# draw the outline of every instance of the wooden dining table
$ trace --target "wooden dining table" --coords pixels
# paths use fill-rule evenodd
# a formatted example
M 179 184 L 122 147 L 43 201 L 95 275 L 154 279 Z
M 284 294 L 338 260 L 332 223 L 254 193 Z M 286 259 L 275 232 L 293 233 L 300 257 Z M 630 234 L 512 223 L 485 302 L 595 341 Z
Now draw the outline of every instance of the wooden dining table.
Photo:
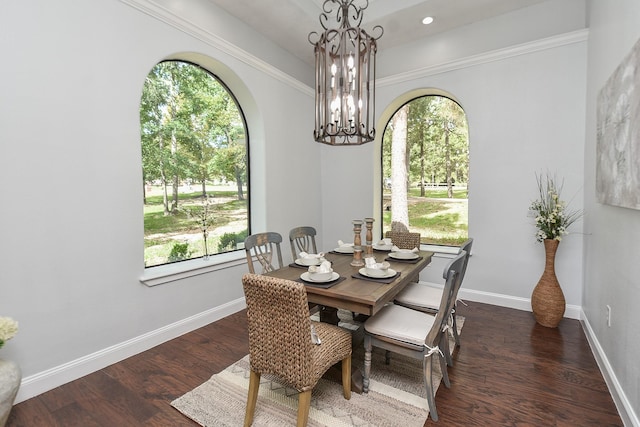
M 342 309 L 367 316 L 377 313 L 385 304 L 389 302 L 412 280 L 417 280 L 419 272 L 431 262 L 433 252 L 419 251 L 417 260 L 395 260 L 389 257 L 389 252 L 374 251 L 373 255 L 377 262 L 388 261 L 391 269 L 399 273 L 392 281 L 387 280 L 369 279 L 358 274 L 361 267 L 350 266 L 354 255 L 331 252 L 325 254 L 325 259 L 331 262 L 333 271 L 341 275 L 334 286 L 324 287 L 320 284 L 316 286 L 302 281 L 301 276 L 308 268 L 292 264 L 283 268 L 267 273 L 267 275 L 305 283 L 309 303 L 315 304 L 336 309 Z
M 332 263 L 332 269 L 341 276 L 333 285 L 315 285 L 306 283 L 300 277 L 308 268 L 293 264 L 265 274 L 271 276 L 305 283 L 309 303 L 321 305 L 320 320 L 337 325 L 339 321 L 337 311 L 341 309 L 362 315 L 364 321 L 367 317 L 375 314 L 386 304 L 392 301 L 397 294 L 410 282 L 418 279 L 419 272 L 431 262 L 433 252 L 419 251 L 417 260 L 395 260 L 389 257 L 389 252 L 373 251 L 377 262 L 388 261 L 391 269 L 399 273 L 394 279 L 384 281 L 365 278 L 359 274 L 360 267 L 350 266 L 354 255 L 331 252 L 325 254 L 325 259 Z M 352 372 L 352 391 L 362 394 L 362 373 L 355 368 Z M 339 368 L 328 371 L 327 375 L 339 382 L 341 377 Z M 362 330 L 360 334 L 354 333 L 354 345 L 359 344 Z

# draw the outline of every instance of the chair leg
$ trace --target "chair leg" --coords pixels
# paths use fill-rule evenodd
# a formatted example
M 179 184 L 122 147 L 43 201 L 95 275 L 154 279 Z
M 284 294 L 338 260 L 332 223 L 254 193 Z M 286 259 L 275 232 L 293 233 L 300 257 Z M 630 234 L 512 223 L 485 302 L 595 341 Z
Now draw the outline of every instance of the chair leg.
M 343 392 L 345 399 L 350 400 L 351 396 L 351 355 L 342 360 L 342 376 Z
M 297 423 L 297 427 L 305 427 L 307 424 L 310 407 L 312 390 L 308 390 L 299 394 L 298 409 Z
M 448 333 L 444 333 L 446 334 L 443 334 L 441 339 L 440 346 L 443 352 L 447 365 L 453 367 L 453 360 L 449 343 L 449 337 Z
M 435 403 L 435 398 L 433 390 L 432 367 L 432 356 L 425 356 L 423 363 L 423 367 L 428 406 L 430 415 L 433 421 L 438 421 L 438 416 Z
M 448 376 L 448 366 L 445 358 L 438 355 L 439 362 L 442 375 L 443 379 L 442 377 L 443 382 L 447 388 L 450 388 L 450 380 Z
M 453 333 L 455 340 L 456 346 L 460 348 L 460 339 L 458 333 L 457 322 L 457 318 L 455 309 L 453 309 L 452 314 L 452 319 Z
M 258 391 L 260 383 L 260 378 L 261 374 L 254 372 L 252 369 L 250 372 L 250 378 L 247 403 L 244 423 L 244 427 L 249 427 L 252 423 L 255 411 L 257 399 Z
M 368 393 L 369 389 L 369 382 L 371 366 L 371 358 L 372 344 L 370 335 L 365 335 L 364 340 L 364 346 L 365 350 L 364 361 L 363 384 L 363 393 Z

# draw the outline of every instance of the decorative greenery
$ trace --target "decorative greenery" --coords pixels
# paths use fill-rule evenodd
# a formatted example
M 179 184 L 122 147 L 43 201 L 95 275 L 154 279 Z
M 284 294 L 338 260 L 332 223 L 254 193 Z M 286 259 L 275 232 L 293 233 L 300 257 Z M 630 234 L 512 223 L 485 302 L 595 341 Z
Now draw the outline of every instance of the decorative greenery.
M 556 177 L 548 174 L 543 176 L 536 174 L 539 193 L 539 199 L 532 202 L 529 209 L 536 212 L 535 224 L 538 229 L 536 236 L 537 241 L 541 242 L 547 239 L 554 239 L 560 241 L 563 235 L 568 234 L 567 228 L 582 217 L 583 213 L 581 210 L 569 210 L 567 204 L 559 197 L 563 186 L 563 181 L 558 185 Z
M 247 231 L 246 229 L 242 231 L 237 233 L 224 233 L 220 238 L 218 246 L 218 252 L 223 252 L 233 250 L 237 248 L 238 243 L 243 242 L 247 235 Z
M 192 218 L 198 225 L 202 234 L 204 242 L 204 259 L 207 259 L 209 255 L 207 241 L 209 230 L 214 223 L 215 217 L 214 219 L 215 208 L 213 202 L 210 197 L 207 195 L 203 197 L 200 205 L 188 206 L 183 207 L 189 218 Z
M 168 257 L 168 262 L 173 262 L 182 261 L 186 259 L 189 259 L 191 255 L 191 251 L 189 251 L 189 244 L 186 242 L 182 243 L 175 243 L 172 247 L 171 251 Z
M 4 344 L 4 343 L 15 336 L 18 330 L 18 322 L 8 317 L 0 317 L 0 349 Z

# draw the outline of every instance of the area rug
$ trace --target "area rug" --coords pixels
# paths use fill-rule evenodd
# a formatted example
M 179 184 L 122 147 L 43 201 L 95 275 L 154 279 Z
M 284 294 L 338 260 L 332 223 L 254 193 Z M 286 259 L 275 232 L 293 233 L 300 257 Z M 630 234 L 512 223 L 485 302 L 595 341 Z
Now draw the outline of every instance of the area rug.
M 404 427 L 423 426 L 429 413 L 423 381 L 422 362 L 396 354 L 391 354 L 391 364 L 384 365 L 384 350 L 373 348 L 369 394 L 352 393 L 350 401 L 343 398 L 341 384 L 322 378 L 313 390 L 308 426 L 345 426 L 400 426 Z M 249 380 L 249 356 L 247 355 L 221 372 L 212 376 L 208 381 L 173 401 L 171 405 L 188 417 L 203 426 L 242 426 L 244 418 Z M 262 375 L 253 426 L 279 427 L 296 424 L 298 400 L 298 392 L 294 389 L 283 385 L 274 377 Z M 362 370 L 364 347 L 360 345 L 353 349 L 352 367 Z M 434 384 L 440 385 L 442 376 L 439 370 L 439 365 L 435 362 Z M 357 325 L 340 314 L 342 325 L 354 329 Z M 462 329 L 465 318 L 458 316 L 458 330 Z M 450 349 L 455 349 L 454 340 L 450 338 Z

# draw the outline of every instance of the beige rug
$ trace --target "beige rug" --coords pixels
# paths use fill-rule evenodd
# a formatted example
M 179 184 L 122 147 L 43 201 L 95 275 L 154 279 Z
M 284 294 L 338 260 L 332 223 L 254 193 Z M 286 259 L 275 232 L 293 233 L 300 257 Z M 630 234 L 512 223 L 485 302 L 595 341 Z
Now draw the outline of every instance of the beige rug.
M 353 393 L 350 400 L 343 399 L 342 385 L 322 378 L 313 390 L 308 426 L 343 426 L 423 426 L 429 413 L 422 377 L 422 362 L 393 353 L 390 365 L 384 365 L 384 351 L 373 348 L 370 390 L 368 394 Z M 170 403 L 182 413 L 203 426 L 239 426 L 243 424 L 249 379 L 249 355 L 217 374 L 213 375 L 208 381 Z M 296 424 L 297 412 L 297 390 L 282 385 L 274 378 L 262 375 L 253 426 L 269 426 L 278 427 Z M 360 344 L 354 351 L 352 366 L 362 369 L 364 348 Z M 349 328 L 356 328 L 350 318 L 341 313 L 342 325 Z M 435 384 L 441 383 L 441 373 L 436 362 Z M 462 329 L 464 318 L 458 316 L 458 329 Z M 455 348 L 452 338 L 450 348 Z

